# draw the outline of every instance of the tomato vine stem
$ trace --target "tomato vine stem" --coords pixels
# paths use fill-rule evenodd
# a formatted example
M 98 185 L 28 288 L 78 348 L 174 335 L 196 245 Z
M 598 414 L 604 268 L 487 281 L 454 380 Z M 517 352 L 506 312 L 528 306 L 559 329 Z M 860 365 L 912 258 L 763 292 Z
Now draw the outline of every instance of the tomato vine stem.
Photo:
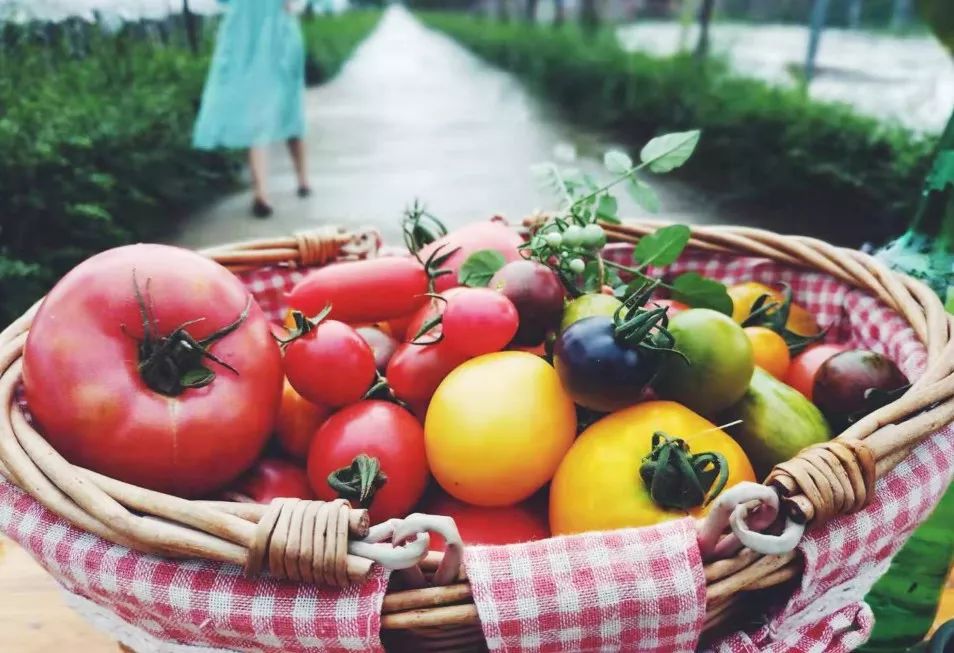
M 654 502 L 662 508 L 686 511 L 696 507 L 707 505 L 723 490 L 727 482 L 729 470 L 726 457 L 718 452 L 691 453 L 687 444 L 682 438 L 675 438 L 659 430 L 652 435 L 652 450 L 642 461 L 639 473 Z

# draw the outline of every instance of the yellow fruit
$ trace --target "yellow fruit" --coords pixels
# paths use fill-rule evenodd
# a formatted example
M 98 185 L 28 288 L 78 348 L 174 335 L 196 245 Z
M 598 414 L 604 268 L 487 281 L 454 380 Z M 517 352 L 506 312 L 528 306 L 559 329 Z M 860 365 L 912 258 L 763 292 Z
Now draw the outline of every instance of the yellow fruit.
M 728 293 L 733 301 L 733 319 L 741 325 L 749 315 L 752 306 L 760 296 L 767 294 L 775 301 L 783 301 L 783 296 L 781 292 L 764 284 L 756 282 L 745 282 L 728 287 Z M 786 323 L 786 328 L 799 335 L 806 336 L 813 336 L 820 333 L 820 329 L 814 317 L 802 307 L 793 303 L 790 308 L 789 317 Z
M 554 369 L 545 360 L 527 352 L 507 351 L 478 357 L 464 363 L 445 378 L 433 396 L 425 419 L 425 437 L 428 462 L 434 477 L 447 493 L 465 502 L 482 506 L 502 506 L 515 504 L 529 497 L 549 481 L 574 439 L 576 431 L 576 412 L 572 401 L 564 390 Z
M 640 475 L 642 459 L 650 453 L 653 434 L 659 430 L 672 437 L 684 439 L 692 453 L 717 452 L 725 456 L 728 466 L 727 488 L 741 481 L 755 481 L 752 467 L 742 449 L 731 437 L 707 420 L 678 403 L 667 401 L 650 401 L 616 412 L 596 422 L 580 435 L 561 463 L 552 481 L 550 493 L 550 526 L 554 535 L 590 531 L 645 526 L 686 516 L 704 514 L 707 509 L 700 507 L 686 512 L 661 508 L 653 500 Z

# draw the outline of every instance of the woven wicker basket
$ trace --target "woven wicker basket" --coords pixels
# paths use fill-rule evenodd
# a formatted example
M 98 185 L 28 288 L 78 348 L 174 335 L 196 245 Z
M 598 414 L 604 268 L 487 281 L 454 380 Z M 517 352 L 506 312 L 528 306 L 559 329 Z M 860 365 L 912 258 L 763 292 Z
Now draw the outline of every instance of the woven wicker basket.
M 876 480 L 899 463 L 920 439 L 954 420 L 954 349 L 951 319 L 934 293 L 920 282 L 891 271 L 870 256 L 807 237 L 780 236 L 767 231 L 735 227 L 693 227 L 691 245 L 706 251 L 759 256 L 788 264 L 816 269 L 873 294 L 907 321 L 928 351 L 929 368 L 904 396 L 852 425 L 830 446 L 811 448 L 775 470 L 767 481 L 783 498 L 783 509 L 794 522 L 815 524 L 864 506 Z M 0 472 L 43 505 L 77 527 L 111 541 L 140 551 L 173 557 L 199 557 L 238 564 L 255 571 L 267 566 L 274 573 L 283 566 L 269 537 L 277 520 L 286 518 L 280 505 L 264 506 L 237 503 L 190 501 L 135 487 L 68 464 L 31 426 L 15 403 L 15 392 L 20 380 L 22 351 L 36 306 L 0 333 L 0 401 L 7 408 L 0 419 Z M 484 650 L 485 644 L 465 570 L 460 570 L 453 584 L 389 592 L 383 601 L 382 634 L 388 648 L 431 651 Z M 738 555 L 706 565 L 707 599 L 706 631 L 715 628 L 733 616 L 745 592 L 782 584 L 801 573 L 796 553 L 764 556 L 744 548 Z M 275 264 L 321 265 L 355 249 L 356 239 L 340 230 L 324 230 L 314 234 L 220 247 L 202 252 L 235 271 Z M 662 224 L 649 221 L 604 226 L 612 242 L 633 242 Z M 338 523 L 340 534 L 365 532 L 367 515 L 343 508 Z M 351 581 L 367 573 L 367 565 L 340 555 L 333 565 L 346 565 Z M 436 570 L 441 555 L 430 553 L 421 565 L 425 572 Z M 299 547 L 285 544 L 297 557 Z

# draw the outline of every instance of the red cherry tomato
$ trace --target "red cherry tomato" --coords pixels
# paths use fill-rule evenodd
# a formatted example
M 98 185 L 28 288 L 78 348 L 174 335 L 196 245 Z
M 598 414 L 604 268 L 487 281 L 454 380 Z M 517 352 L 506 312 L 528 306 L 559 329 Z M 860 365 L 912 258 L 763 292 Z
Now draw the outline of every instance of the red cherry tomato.
M 444 299 L 432 298 L 413 315 L 407 325 L 405 341 L 410 343 L 420 333 L 425 324 L 432 321 L 443 314 L 450 300 L 462 291 L 469 289 L 461 287 L 455 287 L 447 290 L 440 296 Z M 431 342 L 442 334 L 442 324 L 438 323 L 437 325 L 418 338 L 418 342 Z
M 421 513 L 448 516 L 454 519 L 465 545 L 500 545 L 544 539 L 550 536 L 545 510 L 530 502 L 526 502 L 506 507 L 487 507 L 475 506 L 458 501 L 440 490 L 434 490 L 420 508 Z M 430 548 L 434 550 L 442 550 L 444 546 L 443 538 L 432 534 Z
M 847 349 L 846 345 L 828 344 L 816 344 L 807 348 L 791 360 L 784 382 L 799 391 L 809 400 L 813 400 L 813 388 L 816 374 L 823 363 L 833 356 Z
M 335 320 L 325 320 L 287 345 L 285 349 L 284 362 L 286 376 L 296 391 L 306 399 L 315 403 L 335 407 L 342 406 L 360 400 L 374 382 L 376 372 L 375 359 L 372 349 L 352 327 Z
M 387 367 L 388 362 L 396 350 L 399 344 L 397 340 L 380 329 L 373 327 L 360 327 L 355 330 L 367 343 L 371 347 L 374 357 L 377 370 L 383 374 Z
M 428 278 L 423 265 L 413 257 L 382 257 L 368 260 L 337 263 L 320 268 L 308 273 L 287 295 L 288 305 L 308 315 L 314 315 L 330 304 L 332 308 L 331 318 L 348 323 L 373 323 L 410 314 L 422 305 L 426 300 L 424 296 L 428 288 Z
M 329 475 L 344 468 L 349 468 L 360 453 L 377 460 L 386 481 L 371 492 L 368 506 L 373 524 L 395 517 L 403 517 L 411 512 L 426 488 L 428 477 L 423 428 L 411 414 L 395 404 L 383 401 L 369 400 L 348 406 L 332 416 L 319 429 L 311 445 L 308 462 L 308 475 L 313 489 L 320 500 L 332 500 L 340 495 L 329 485 Z M 344 495 L 356 506 L 360 503 L 355 496 Z
M 278 416 L 276 422 L 275 435 L 280 444 L 285 451 L 296 458 L 302 460 L 306 459 L 311 440 L 319 426 L 325 421 L 332 411 L 329 407 L 310 402 L 301 396 L 286 379 Z
M 448 347 L 448 342 L 442 341 L 435 344 L 420 345 L 409 343 L 402 344 L 391 359 L 386 374 L 390 387 L 398 398 L 413 404 L 419 404 L 429 400 L 445 377 L 458 366 L 466 360 L 467 356 L 461 354 Z
M 275 458 L 265 458 L 258 462 L 236 485 L 236 491 L 258 503 L 270 503 L 273 499 L 283 498 L 314 499 L 315 496 L 311 488 L 308 476 L 303 468 L 293 463 Z
M 448 347 L 465 356 L 473 357 L 502 350 L 512 339 L 517 330 L 519 321 L 517 311 L 513 303 L 502 294 L 488 288 L 465 288 L 448 300 L 443 315 L 443 334 Z

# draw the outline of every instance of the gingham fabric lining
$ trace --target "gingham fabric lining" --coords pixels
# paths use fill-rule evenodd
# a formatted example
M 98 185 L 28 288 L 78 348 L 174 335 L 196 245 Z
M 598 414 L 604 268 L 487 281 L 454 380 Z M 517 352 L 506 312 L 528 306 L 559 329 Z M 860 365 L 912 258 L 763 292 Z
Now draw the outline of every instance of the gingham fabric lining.
M 162 560 L 123 549 L 70 527 L 6 482 L 0 484 L 0 527 L 35 556 L 68 590 L 106 607 L 128 622 L 163 640 L 241 651 L 378 650 L 377 629 L 386 576 L 378 572 L 367 585 L 340 593 L 269 580 L 247 581 L 236 567 L 203 562 Z M 696 553 L 684 520 L 658 527 L 556 539 L 535 544 L 479 548 L 469 551 L 467 562 L 484 631 L 492 651 L 578 650 L 583 651 L 692 651 L 701 626 L 702 600 L 685 608 L 687 596 L 705 596 Z M 910 532 L 936 504 L 954 469 L 953 431 L 948 427 L 928 439 L 903 463 L 879 483 L 876 499 L 863 513 L 835 520 L 807 536 L 801 547 L 807 563 L 801 587 L 786 604 L 765 612 L 765 625 L 750 633 L 737 633 L 712 646 L 718 651 L 848 651 L 866 639 L 872 624 L 870 613 L 859 601 Z M 747 280 L 790 283 L 798 301 L 827 324 L 833 324 L 829 337 L 879 351 L 893 358 L 912 379 L 926 367 L 926 352 L 901 318 L 872 298 L 824 275 L 756 259 L 692 253 L 668 271 L 671 275 L 691 269 L 730 283 Z M 240 274 L 272 320 L 283 317 L 283 295 L 300 277 L 301 272 L 273 267 Z M 646 572 L 637 591 L 617 557 Z M 667 549 L 677 562 L 658 567 L 658 550 Z M 630 256 L 628 247 L 610 247 L 610 256 L 619 261 Z M 510 582 L 506 570 L 524 570 L 522 583 Z M 689 585 L 671 586 L 672 578 L 682 579 Z M 554 642 L 567 642 L 569 648 L 554 648 Z M 526 573 L 528 563 L 542 574 Z

